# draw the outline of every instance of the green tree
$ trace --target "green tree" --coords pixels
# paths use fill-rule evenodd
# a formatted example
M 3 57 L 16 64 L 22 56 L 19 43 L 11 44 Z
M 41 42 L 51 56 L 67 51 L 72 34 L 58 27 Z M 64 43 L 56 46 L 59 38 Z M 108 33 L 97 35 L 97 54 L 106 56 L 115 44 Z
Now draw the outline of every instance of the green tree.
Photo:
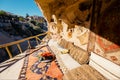
M 24 21 L 24 18 L 23 17 L 19 17 L 19 21 Z
M 30 14 L 26 13 L 26 18 L 30 16 L 28 15 Z
M 0 15 L 7 15 L 7 13 L 6 12 L 1 10 L 0 13 Z

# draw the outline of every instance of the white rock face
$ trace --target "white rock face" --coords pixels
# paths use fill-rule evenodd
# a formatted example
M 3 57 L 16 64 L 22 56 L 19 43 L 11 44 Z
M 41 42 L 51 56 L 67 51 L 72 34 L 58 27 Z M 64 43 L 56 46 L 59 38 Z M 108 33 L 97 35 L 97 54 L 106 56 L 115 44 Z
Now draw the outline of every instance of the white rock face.
M 61 32 L 61 36 L 66 40 L 72 42 L 76 45 L 86 50 L 87 50 L 87 46 L 89 34 L 89 30 L 86 28 L 82 26 L 75 25 L 75 28 L 69 29 L 68 31 L 68 25 L 64 22 L 62 20 L 63 32 Z
M 52 16 L 55 22 L 53 22 L 49 23 L 49 31 L 53 34 L 51 35 L 54 40 L 58 40 L 59 43 L 59 40 L 61 37 L 67 41 L 72 42 L 77 46 L 82 48 L 86 50 L 87 50 L 88 36 L 89 38 L 88 34 L 89 36 L 89 30 L 86 28 L 82 26 L 75 25 L 75 27 L 71 29 L 68 29 L 69 25 L 68 27 L 68 23 L 67 25 L 64 21 L 61 21 L 61 24 L 63 28 L 62 32 L 58 33 L 58 29 L 56 25 L 57 21 L 56 17 L 55 16 L 55 15 Z

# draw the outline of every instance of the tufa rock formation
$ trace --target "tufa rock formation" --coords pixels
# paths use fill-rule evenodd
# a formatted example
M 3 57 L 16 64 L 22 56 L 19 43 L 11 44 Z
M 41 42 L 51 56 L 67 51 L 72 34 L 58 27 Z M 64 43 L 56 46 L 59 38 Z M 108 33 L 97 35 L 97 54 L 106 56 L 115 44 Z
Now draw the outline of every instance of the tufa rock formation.
M 52 38 L 58 41 L 58 43 L 60 38 L 65 39 L 65 40 L 73 43 L 80 48 L 81 48 L 88 52 L 94 52 L 99 55 L 119 65 L 120 65 L 120 34 L 120 22 L 119 24 L 120 18 L 120 0 L 35 0 L 35 1 L 38 6 L 42 11 L 48 23 L 48 29 L 52 34 L 51 33 Z

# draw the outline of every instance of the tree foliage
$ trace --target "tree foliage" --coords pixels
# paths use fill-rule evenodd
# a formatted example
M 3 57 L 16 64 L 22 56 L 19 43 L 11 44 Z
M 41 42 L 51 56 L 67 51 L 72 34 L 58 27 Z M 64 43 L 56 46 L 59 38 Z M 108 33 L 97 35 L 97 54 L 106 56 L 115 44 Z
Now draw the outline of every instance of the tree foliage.
M 0 15 L 7 15 L 6 12 L 1 10 L 0 13 Z
M 30 17 L 29 16 L 28 12 L 27 14 L 26 12 L 26 18 Z

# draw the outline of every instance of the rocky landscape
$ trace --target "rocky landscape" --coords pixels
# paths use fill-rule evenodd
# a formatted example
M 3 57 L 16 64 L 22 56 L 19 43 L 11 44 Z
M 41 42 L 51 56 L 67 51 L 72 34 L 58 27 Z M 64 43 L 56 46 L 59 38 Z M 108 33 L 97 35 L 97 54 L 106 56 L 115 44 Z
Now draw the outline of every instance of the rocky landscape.
M 31 36 L 33 36 L 44 32 L 47 31 L 47 25 L 46 21 L 43 17 L 35 16 L 30 16 L 27 14 L 26 13 L 26 18 L 22 17 L 23 16 L 14 15 L 11 13 L 6 12 L 4 11 L 0 11 L 0 36 L 1 34 L 0 40 L 0 44 L 4 44 L 8 42 L 14 41 L 24 38 Z
M 47 24 L 46 20 L 42 17 L 38 16 L 29 16 L 27 13 L 25 18 L 21 16 L 20 16 L 7 12 L 1 10 L 0 13 L 0 45 L 15 41 L 25 38 L 39 34 L 47 31 Z M 5 60 L 1 58 L 2 57 L 6 59 L 7 54 L 6 53 L 4 49 L 0 49 L 0 54 L 3 54 L 1 55 L 0 55 L 0 62 L 3 61 Z M 13 55 L 15 55 L 19 53 L 16 47 L 17 46 L 13 46 L 12 45 L 11 50 L 13 53 Z M 20 45 L 23 46 L 24 46 L 23 51 L 27 48 L 28 44 L 27 46 L 27 42 L 25 42 Z M 35 43 L 32 39 L 31 44 L 34 46 L 37 44 Z
M 47 21 L 48 25 L 48 30 L 49 34 L 43 39 L 48 42 L 43 45 L 43 44 L 38 45 L 39 50 L 37 51 L 35 47 L 36 51 L 31 54 L 32 55 L 26 57 L 24 61 L 24 65 L 21 72 L 17 72 L 18 74 L 21 73 L 23 74 L 19 75 L 21 79 L 49 79 L 47 80 L 52 79 L 57 80 L 56 77 L 59 77 L 60 80 L 120 80 L 120 26 L 120 22 L 119 24 L 120 18 L 120 0 L 35 0 L 36 3 L 39 8 L 42 12 Z M 56 61 L 59 67 L 63 74 L 63 75 L 59 74 L 57 70 L 55 66 L 51 67 L 44 66 L 44 65 L 41 60 L 37 58 L 32 58 L 36 56 L 33 55 L 37 55 L 36 57 L 40 54 L 47 51 L 42 51 L 44 48 L 47 43 L 47 46 L 48 50 L 55 55 L 56 59 L 57 60 L 52 60 L 55 61 Z M 10 72 L 11 71 L 16 71 L 12 68 L 3 73 L 3 78 L 6 77 L 6 73 Z M 36 23 L 32 21 L 32 22 L 29 23 L 33 25 L 36 25 Z M 45 69 L 48 69 L 49 71 L 49 67 L 50 68 L 49 72 Z M 37 60 L 39 63 L 35 64 Z M 27 34 L 24 33 L 26 38 Z M 11 73 L 7 75 L 11 75 Z M 47 65 L 48 63 L 45 62 Z M 20 65 L 22 64 L 17 63 Z M 14 75 L 13 78 L 15 78 Z M 40 75 L 42 74 L 43 76 Z M 51 62 L 52 65 L 52 61 Z

